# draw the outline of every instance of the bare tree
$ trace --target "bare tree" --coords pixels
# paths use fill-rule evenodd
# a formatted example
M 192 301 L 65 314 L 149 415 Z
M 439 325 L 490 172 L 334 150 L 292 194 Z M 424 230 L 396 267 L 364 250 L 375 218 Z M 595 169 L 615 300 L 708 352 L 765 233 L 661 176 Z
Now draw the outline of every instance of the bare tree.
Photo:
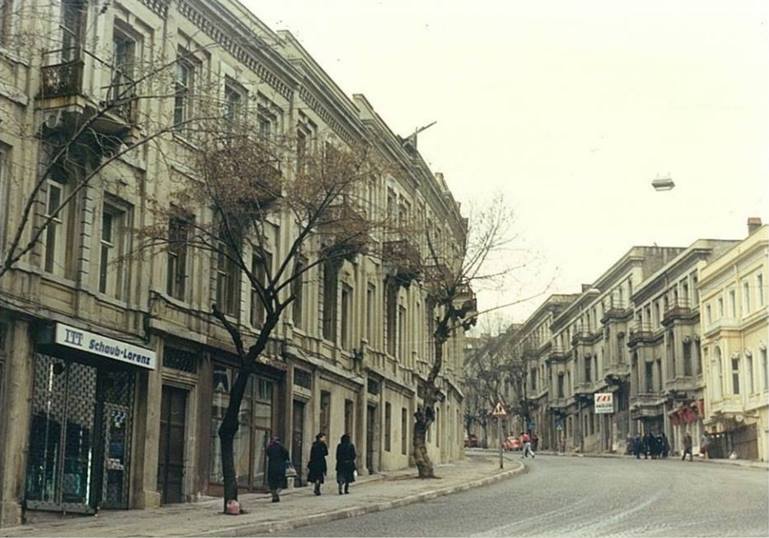
M 381 165 L 366 143 L 320 146 L 290 139 L 266 140 L 252 135 L 258 130 L 241 120 L 223 136 L 214 128 L 198 141 L 199 152 L 194 167 L 198 176 L 180 184 L 170 207 L 158 209 L 158 224 L 143 230 L 146 246 L 173 249 L 187 247 L 208 254 L 216 266 L 229 266 L 234 274 L 234 282 L 245 281 L 253 291 L 253 300 L 260 311 L 260 326 L 257 332 L 240 320 L 238 299 L 233 308 L 218 301 L 233 301 L 218 290 L 217 302 L 211 305 L 209 317 L 219 322 L 229 334 L 238 362 L 235 379 L 229 390 L 229 401 L 218 431 L 224 486 L 224 509 L 239 497 L 234 455 L 234 440 L 239 427 L 239 413 L 248 381 L 281 318 L 286 315 L 310 272 L 322 266 L 326 278 L 335 278 L 343 261 L 367 252 L 376 227 L 385 224 L 366 212 L 361 188 L 372 176 L 383 173 Z M 281 223 L 290 227 L 288 245 L 277 248 L 269 239 L 270 232 Z M 210 216 L 201 219 L 190 218 L 191 213 Z M 182 232 L 174 222 L 184 222 Z

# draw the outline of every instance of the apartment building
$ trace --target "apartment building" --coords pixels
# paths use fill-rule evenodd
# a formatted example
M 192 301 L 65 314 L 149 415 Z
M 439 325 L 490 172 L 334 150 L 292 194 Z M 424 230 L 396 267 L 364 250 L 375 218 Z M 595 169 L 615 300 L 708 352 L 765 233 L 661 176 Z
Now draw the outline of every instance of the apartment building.
M 767 306 L 767 280 L 769 273 L 769 226 L 761 224 L 760 219 L 749 219 L 749 236 L 700 269 L 697 289 L 700 299 L 700 322 L 701 338 L 704 409 L 703 422 L 711 441 L 710 456 L 715 457 L 727 457 L 733 453 L 740 458 L 767 461 L 769 441 L 769 364 L 767 360 L 767 339 L 769 332 L 769 322 Z
M 74 197 L 30 250 L 0 282 L 0 525 L 19 524 L 25 511 L 94 512 L 100 509 L 146 508 L 223 492 L 218 431 L 238 365 L 230 336 L 209 314 L 213 302 L 251 338 L 260 333 L 260 311 L 250 285 L 235 268 L 205 252 L 170 250 L 147 257 L 126 256 L 138 241 L 135 230 L 154 224 L 153 204 L 167 204 L 179 177 L 190 177 L 196 141 L 182 129 L 169 130 L 139 151 L 114 156 L 164 120 L 178 125 L 194 113 L 204 89 L 231 112 L 250 102 L 262 137 L 288 137 L 313 143 L 350 144 L 365 140 L 391 163 L 387 173 L 373 178 L 366 195 L 373 209 L 397 213 L 406 221 L 421 217 L 441 247 L 456 253 L 463 243 L 467 225 L 442 176 L 431 173 L 415 146 L 394 134 L 362 94 L 349 99 L 290 33 L 272 31 L 237 1 L 185 0 L 166 2 L 157 0 L 25 2 L 5 0 L 0 6 L 0 249 L 9 249 L 22 215 L 17 201 L 30 197 L 37 171 L 51 162 L 50 148 L 73 134 L 93 112 L 111 104 L 88 129 L 94 143 L 59 168 L 33 197 L 33 221 L 39 224 L 70 196 Z M 361 253 L 332 268 L 316 267 L 302 283 L 292 310 L 276 329 L 252 376 L 241 409 L 241 424 L 235 441 L 238 484 L 244 492 L 264 488 L 265 446 L 270 436 L 279 435 L 291 452 L 301 486 L 311 443 L 317 431 L 327 432 L 331 443 L 350 432 L 360 453 L 359 470 L 372 472 L 409 466 L 413 414 L 420 401 L 418 386 L 431 365 L 433 312 L 419 281 L 402 258 L 386 255 L 397 247 L 420 254 L 420 241 L 404 237 L 385 240 L 369 255 Z M 439 463 L 462 457 L 462 332 L 446 343 L 441 400 L 429 437 L 429 455 Z M 170 96 L 151 88 L 141 100 L 119 94 L 127 79 L 145 76 L 164 61 L 171 72 L 145 84 L 171 84 Z M 277 261 L 295 229 L 290 215 L 279 212 L 266 239 Z M 93 181 L 77 191 L 78 179 L 107 162 Z M 195 216 L 203 221 L 214 218 L 209 208 L 199 208 Z M 29 240 L 39 225 L 26 228 L 21 239 Z
M 704 379 L 700 346 L 700 315 L 698 289 L 700 271 L 710 261 L 734 245 L 735 241 L 700 239 L 641 283 L 632 296 L 633 319 L 628 340 L 630 359 L 631 434 L 665 433 L 673 450 L 682 451 L 684 434 L 690 434 L 697 449 L 702 433 Z

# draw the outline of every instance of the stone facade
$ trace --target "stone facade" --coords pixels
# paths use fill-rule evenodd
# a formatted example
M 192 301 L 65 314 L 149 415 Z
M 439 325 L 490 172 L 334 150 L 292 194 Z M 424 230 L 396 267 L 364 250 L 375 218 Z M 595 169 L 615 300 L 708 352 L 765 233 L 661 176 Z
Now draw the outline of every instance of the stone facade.
M 12 525 L 39 510 L 92 512 L 100 508 L 145 508 L 222 493 L 217 432 L 236 364 L 229 335 L 208 314 L 220 287 L 210 255 L 192 251 L 184 259 L 183 286 L 168 276 L 175 261 L 167 254 L 107 261 L 112 248 L 130 250 L 135 229 L 153 224 L 152 203 L 167 203 L 177 174 L 186 175 L 195 146 L 178 131 L 110 164 L 62 213 L 60 221 L 0 282 L 0 525 Z M 174 74 L 179 85 L 192 73 L 225 98 L 230 84 L 257 105 L 267 132 L 345 143 L 367 140 L 392 164 L 387 175 L 373 178 L 368 195 L 374 208 L 392 203 L 433 223 L 447 249 L 463 244 L 466 224 L 442 176 L 431 172 L 414 146 L 395 136 L 362 94 L 349 99 L 289 32 L 274 33 L 238 2 L 126 0 L 107 3 L 6 2 L 0 45 L 0 223 L 0 250 L 7 247 L 20 215 L 17 200 L 26 199 L 34 183 L 34 171 L 46 160 L 44 138 L 65 135 L 94 104 L 108 99 L 115 72 L 105 67 L 120 50 L 136 63 L 187 51 L 185 72 Z M 295 485 L 303 485 L 310 445 L 319 430 L 329 434 L 331 470 L 336 442 L 343 433 L 350 433 L 358 449 L 360 473 L 408 467 L 419 382 L 426 376 L 433 351 L 430 343 L 431 315 L 421 284 L 393 285 L 393 267 L 380 255 L 360 255 L 340 266 L 334 295 L 328 294 L 318 267 L 303 285 L 301 302 L 276 330 L 244 400 L 236 446 L 236 468 L 243 491 L 264 488 L 264 443 L 274 434 L 283 439 L 300 474 Z M 429 435 L 429 454 L 438 463 L 463 457 L 462 332 L 447 342 L 441 386 L 444 397 Z M 129 128 L 117 112 L 97 127 L 124 145 L 140 133 L 142 119 L 174 117 L 181 109 L 178 100 L 158 98 L 139 101 Z M 77 56 L 64 57 L 58 10 L 76 4 L 82 21 Z M 13 45 L 12 36 L 28 30 L 50 37 L 52 53 L 42 58 Z M 232 318 L 252 337 L 259 333 L 251 317 L 251 292 L 242 280 Z M 34 220 L 40 222 L 55 196 L 66 196 L 70 175 L 48 183 L 36 197 Z M 278 214 L 269 240 L 277 256 L 293 234 L 292 219 Z M 337 304 L 329 328 L 322 323 L 331 300 Z M 115 352 L 136 362 L 132 366 L 114 359 Z M 91 348 L 77 349 L 76 344 L 90 337 Z M 202 210 L 199 219 L 212 219 L 211 211 Z M 105 236 L 108 225 L 119 241 Z

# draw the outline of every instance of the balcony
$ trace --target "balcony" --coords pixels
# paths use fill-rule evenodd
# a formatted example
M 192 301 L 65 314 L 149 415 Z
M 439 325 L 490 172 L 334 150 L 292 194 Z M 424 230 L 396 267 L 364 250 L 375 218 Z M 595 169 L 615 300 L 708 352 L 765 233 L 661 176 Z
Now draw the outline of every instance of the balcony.
M 38 99 L 47 99 L 80 95 L 82 91 L 84 64 L 83 60 L 76 60 L 53 65 L 46 65 L 41 68 L 41 85 Z
M 692 320 L 696 318 L 697 312 L 692 309 L 689 299 L 680 298 L 667 305 L 663 314 L 662 325 L 668 325 L 672 323 L 676 320 Z
M 601 334 L 599 331 L 593 332 L 585 328 L 579 328 L 572 336 L 571 341 L 572 345 L 585 344 L 589 344 L 593 343 L 600 338 Z
M 633 313 L 627 301 L 612 298 L 600 321 L 603 325 L 611 321 L 620 321 L 625 320 Z
M 734 318 L 724 317 L 713 321 L 704 327 L 704 336 L 710 336 L 723 331 L 735 331 L 740 330 L 742 324 L 741 320 Z
M 208 152 L 204 161 L 207 175 L 213 178 L 227 178 L 227 184 L 243 186 L 247 188 L 237 190 L 232 198 L 227 197 L 223 199 L 235 211 L 241 212 L 242 215 L 247 215 L 251 212 L 259 213 L 267 209 L 281 196 L 282 182 L 282 174 L 276 165 L 276 161 L 261 148 L 257 142 L 243 138 L 239 138 L 232 140 L 223 140 L 220 147 Z M 233 162 L 244 162 L 243 166 L 233 166 Z
M 343 197 L 337 204 L 327 209 L 318 222 L 318 231 L 324 245 L 324 256 L 343 258 L 351 261 L 359 254 L 364 254 L 368 253 L 368 247 L 372 240 L 370 234 L 370 225 L 364 213 L 352 204 L 347 198 Z
M 420 277 L 422 268 L 421 257 L 417 247 L 410 239 L 401 239 L 397 240 L 386 241 L 383 246 L 383 261 L 387 273 L 391 275 L 399 285 L 406 287 L 412 282 Z
M 549 352 L 546 357 L 546 362 L 557 362 L 565 360 L 568 356 L 568 353 L 558 344 L 553 344 Z
M 630 369 L 629 365 L 621 363 L 614 363 L 607 366 L 605 370 L 604 377 L 605 383 L 608 385 L 616 386 L 620 385 L 628 380 L 630 376 Z
M 631 346 L 642 344 L 653 343 L 656 339 L 656 334 L 651 325 L 647 323 L 640 323 L 636 321 L 631 325 L 628 340 L 628 345 Z

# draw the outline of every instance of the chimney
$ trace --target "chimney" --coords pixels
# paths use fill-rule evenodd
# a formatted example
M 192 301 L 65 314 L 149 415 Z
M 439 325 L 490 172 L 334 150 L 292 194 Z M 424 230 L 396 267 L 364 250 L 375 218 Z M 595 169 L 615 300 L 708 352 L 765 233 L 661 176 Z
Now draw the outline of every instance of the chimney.
M 583 284 L 582 283 L 581 288 L 582 293 L 586 292 L 592 288 L 592 285 L 590 284 Z
M 748 235 L 752 234 L 756 231 L 762 226 L 762 222 L 761 218 L 757 217 L 751 217 L 747 219 L 748 231 Z

